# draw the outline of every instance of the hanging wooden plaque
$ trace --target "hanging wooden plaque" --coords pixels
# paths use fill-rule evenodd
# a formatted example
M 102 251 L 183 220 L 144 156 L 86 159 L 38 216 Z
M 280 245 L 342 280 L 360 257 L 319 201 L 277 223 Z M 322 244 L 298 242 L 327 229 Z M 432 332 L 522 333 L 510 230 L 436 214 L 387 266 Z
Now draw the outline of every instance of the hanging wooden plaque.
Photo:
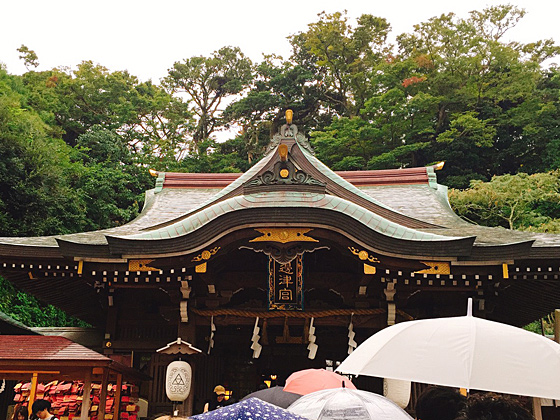
M 269 256 L 269 310 L 303 310 L 303 256 L 299 255 L 288 263 L 279 263 Z

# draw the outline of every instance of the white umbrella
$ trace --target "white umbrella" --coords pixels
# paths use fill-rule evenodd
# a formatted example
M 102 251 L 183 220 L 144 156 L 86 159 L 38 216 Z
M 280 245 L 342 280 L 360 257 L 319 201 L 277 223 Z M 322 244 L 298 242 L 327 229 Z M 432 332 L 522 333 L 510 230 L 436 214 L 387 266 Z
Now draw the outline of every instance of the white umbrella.
M 380 395 L 365 391 L 345 388 L 336 388 L 318 391 L 305 395 L 288 407 L 289 411 L 311 420 L 412 420 L 412 418 L 402 409 L 394 403 L 386 398 Z
M 470 298 L 467 316 L 421 320 L 404 322 L 385 328 L 362 343 L 338 368 L 339 372 L 405 380 L 448 386 L 554 399 L 560 399 L 560 345 L 552 340 L 516 327 L 473 317 L 471 306 Z

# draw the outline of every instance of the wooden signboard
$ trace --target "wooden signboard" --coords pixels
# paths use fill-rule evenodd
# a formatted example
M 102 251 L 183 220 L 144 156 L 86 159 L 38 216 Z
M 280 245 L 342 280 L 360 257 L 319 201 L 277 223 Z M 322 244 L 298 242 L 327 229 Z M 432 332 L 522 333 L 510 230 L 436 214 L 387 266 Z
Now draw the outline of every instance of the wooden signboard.
M 288 263 L 283 264 L 276 262 L 273 258 L 269 256 L 269 302 L 268 306 L 269 310 L 303 310 L 303 256 L 299 255 Z

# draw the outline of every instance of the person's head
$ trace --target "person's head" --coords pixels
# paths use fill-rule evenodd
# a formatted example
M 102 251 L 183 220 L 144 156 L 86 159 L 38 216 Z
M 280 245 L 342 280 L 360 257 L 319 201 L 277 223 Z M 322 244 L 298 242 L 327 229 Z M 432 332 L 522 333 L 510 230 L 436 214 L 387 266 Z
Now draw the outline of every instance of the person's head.
M 528 411 L 517 401 L 513 398 L 492 393 L 480 393 L 469 396 L 466 407 L 456 420 L 534 420 L 532 414 Z
M 33 403 L 32 408 L 32 413 L 35 418 L 41 419 L 45 419 L 49 417 L 50 415 L 51 404 L 49 401 L 42 399 L 38 399 Z
M 225 398 L 225 394 L 226 394 L 225 388 L 221 385 L 217 385 L 214 389 L 214 393 L 216 394 L 216 398 L 218 402 L 222 402 Z
M 159 415 L 156 417 L 152 419 L 155 420 L 190 420 L 190 418 L 188 417 L 179 417 L 168 415 Z
M 16 406 L 14 413 L 12 417 L 13 420 L 28 420 L 28 411 L 27 407 L 20 406 Z
M 430 387 L 423 392 L 418 398 L 416 405 L 416 418 L 419 420 L 454 420 L 460 411 L 465 407 L 466 401 L 466 397 L 455 390 L 442 387 Z

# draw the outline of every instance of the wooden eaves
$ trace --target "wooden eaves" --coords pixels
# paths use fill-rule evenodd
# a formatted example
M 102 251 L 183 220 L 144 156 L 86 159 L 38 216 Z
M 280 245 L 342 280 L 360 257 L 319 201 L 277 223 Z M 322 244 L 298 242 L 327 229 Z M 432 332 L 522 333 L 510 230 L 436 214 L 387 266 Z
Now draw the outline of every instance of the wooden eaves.
M 108 381 L 115 381 L 116 387 L 114 410 L 114 418 L 119 418 L 121 391 L 123 381 L 140 381 L 149 377 L 135 370 L 94 351 L 63 337 L 55 336 L 0 335 L 0 375 L 5 379 L 31 381 L 31 386 L 29 402 L 29 412 L 36 398 L 38 381 L 63 380 L 67 381 L 78 380 L 84 380 L 83 396 L 80 420 L 88 419 L 90 404 L 90 392 L 92 380 L 101 382 L 101 388 L 99 412 L 105 413 Z

